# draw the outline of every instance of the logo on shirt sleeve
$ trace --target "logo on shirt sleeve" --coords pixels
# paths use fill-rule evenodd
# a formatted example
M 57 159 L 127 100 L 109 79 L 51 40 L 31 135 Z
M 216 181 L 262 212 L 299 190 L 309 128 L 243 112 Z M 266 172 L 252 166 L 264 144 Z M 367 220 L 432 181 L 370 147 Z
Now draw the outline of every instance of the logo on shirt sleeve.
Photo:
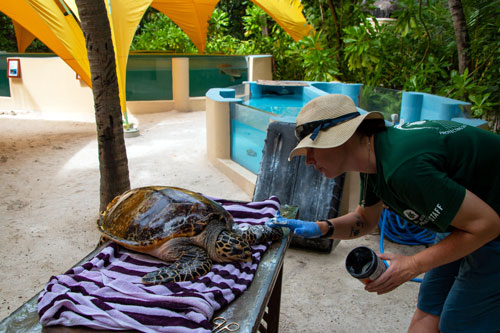
M 465 124 L 460 124 L 453 122 L 442 120 L 433 120 L 431 121 L 427 120 L 418 121 L 409 123 L 404 123 L 403 121 L 399 124 L 393 127 L 400 130 L 422 130 L 424 129 L 437 131 L 441 135 L 446 135 L 455 133 L 464 129 L 467 127 Z
M 408 220 L 413 221 L 419 218 L 419 214 L 418 214 L 414 211 L 410 209 L 407 209 L 403 211 L 404 216 L 408 219 Z
M 421 215 L 410 209 L 407 209 L 403 211 L 403 215 L 407 218 L 407 220 L 411 221 L 421 226 L 423 226 L 428 223 L 430 222 L 434 223 L 441 215 L 441 214 L 444 210 L 444 209 L 442 205 L 438 203 L 434 208 L 432 212 L 428 215 L 423 214 Z

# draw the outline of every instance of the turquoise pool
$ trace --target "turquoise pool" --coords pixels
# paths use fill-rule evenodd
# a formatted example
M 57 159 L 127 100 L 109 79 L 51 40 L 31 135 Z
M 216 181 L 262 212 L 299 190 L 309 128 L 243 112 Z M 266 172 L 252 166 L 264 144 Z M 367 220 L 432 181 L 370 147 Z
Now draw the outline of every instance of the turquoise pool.
M 307 101 L 302 98 L 302 96 L 290 95 L 291 96 L 267 97 L 260 97 L 245 101 L 241 104 L 252 107 L 259 110 L 265 111 L 271 113 L 276 116 L 281 117 L 293 117 L 295 118 Z
M 231 105 L 231 159 L 256 174 L 258 173 L 268 125 L 273 120 L 294 122 L 296 117 L 300 110 L 307 102 L 303 99 L 296 96 L 274 96 L 272 97 L 261 97 L 245 101 L 241 103 L 235 103 Z
M 270 121 L 285 121 L 294 122 L 297 115 L 302 107 L 311 99 L 303 94 L 303 87 L 291 87 L 267 86 L 253 85 L 251 82 L 250 87 L 251 94 L 243 99 L 241 103 L 232 103 L 230 108 L 231 118 L 231 159 L 256 174 L 258 173 L 267 131 L 267 127 Z
M 312 99 L 321 95 L 334 92 L 350 95 L 357 105 L 360 85 L 337 83 L 325 83 L 317 87 L 304 82 L 289 82 L 285 85 L 269 85 L 250 82 L 247 88 L 250 93 L 244 96 L 241 103 L 231 103 L 231 159 L 256 174 L 258 173 L 267 131 L 267 127 L 270 121 L 294 122 L 297 115 L 303 106 Z
M 396 91 L 377 87 L 364 87 L 359 84 L 351 84 L 336 82 L 295 82 L 288 82 L 283 85 L 271 81 L 270 85 L 260 82 L 248 82 L 241 85 L 228 88 L 214 88 L 209 90 L 207 97 L 216 101 L 230 103 L 230 154 L 232 160 L 254 173 L 258 174 L 267 132 L 268 124 L 272 121 L 278 121 L 294 123 L 297 115 L 305 104 L 314 98 L 325 94 L 338 93 L 346 95 L 352 98 L 360 113 L 364 113 L 368 111 L 379 111 L 383 113 L 389 127 L 391 123 L 392 116 L 396 115 L 406 121 L 433 119 L 451 120 L 475 126 L 483 126 L 485 121 L 478 119 L 471 119 L 464 112 L 462 107 L 470 103 L 424 93 Z

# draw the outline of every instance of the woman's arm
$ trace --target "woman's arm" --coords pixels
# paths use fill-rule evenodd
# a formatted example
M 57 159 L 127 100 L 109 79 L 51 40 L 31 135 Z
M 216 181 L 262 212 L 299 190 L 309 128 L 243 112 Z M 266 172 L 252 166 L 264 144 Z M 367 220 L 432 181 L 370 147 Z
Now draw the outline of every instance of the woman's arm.
M 482 200 L 467 189 L 464 200 L 451 224 L 456 228 L 449 236 L 437 244 L 426 249 L 412 256 L 406 256 L 390 254 L 384 254 L 380 256 L 384 259 L 390 260 L 390 266 L 388 270 L 376 280 L 366 286 L 366 291 L 376 292 L 380 294 L 386 293 L 394 289 L 403 283 L 431 269 L 454 261 L 464 257 L 500 235 L 500 218 L 496 212 L 487 204 Z
M 346 240 L 360 237 L 370 233 L 376 228 L 382 211 L 383 205 L 381 201 L 378 203 L 368 207 L 364 207 L 358 206 L 355 211 L 333 219 L 328 219 L 334 226 L 335 230 L 331 238 L 334 239 Z M 324 236 L 328 230 L 328 224 L 323 221 L 317 221 L 316 223 Z
M 381 202 L 366 208 L 358 206 L 355 212 L 349 213 L 337 218 L 328 220 L 334 225 L 334 230 L 333 235 L 329 238 L 338 239 L 351 239 L 363 236 L 369 233 L 377 226 L 383 207 Z M 306 221 L 293 219 L 289 219 L 278 216 L 267 221 L 266 225 L 270 227 L 285 227 L 289 228 L 296 234 L 306 238 L 316 238 L 327 234 L 329 227 L 328 223 L 324 221 Z

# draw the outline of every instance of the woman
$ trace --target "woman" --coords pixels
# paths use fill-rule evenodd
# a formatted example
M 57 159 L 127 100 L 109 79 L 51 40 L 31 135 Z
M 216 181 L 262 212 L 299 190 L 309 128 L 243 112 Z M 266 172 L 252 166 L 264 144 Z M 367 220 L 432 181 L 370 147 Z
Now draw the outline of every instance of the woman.
M 307 163 L 312 165 L 326 177 L 333 178 L 347 171 L 361 171 L 361 192 L 360 204 L 355 211 L 334 219 L 311 222 L 279 218 L 277 224 L 288 227 L 304 237 L 327 237 L 335 239 L 350 239 L 369 234 L 377 227 L 384 203 L 409 222 L 439 232 L 439 243 L 411 256 L 385 253 L 380 258 L 390 261 L 390 266 L 384 274 L 366 286 L 367 291 L 382 294 L 389 292 L 422 273 L 427 272 L 421 285 L 417 307 L 409 328 L 409 332 L 472 332 L 500 332 L 500 156 L 500 137 L 484 130 L 449 121 L 424 121 L 386 128 L 382 114 L 375 111 L 361 115 L 350 98 L 342 95 L 324 95 L 307 103 L 297 117 L 296 136 L 300 141 L 290 154 L 290 158 L 305 154 Z

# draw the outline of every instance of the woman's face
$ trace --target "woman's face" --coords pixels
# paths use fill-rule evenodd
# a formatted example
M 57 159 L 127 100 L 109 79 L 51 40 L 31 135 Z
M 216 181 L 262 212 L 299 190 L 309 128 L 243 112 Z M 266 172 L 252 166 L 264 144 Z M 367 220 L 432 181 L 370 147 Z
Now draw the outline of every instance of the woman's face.
M 347 171 L 346 167 L 347 155 L 345 149 L 345 145 L 341 145 L 343 146 L 332 148 L 307 148 L 306 153 L 306 164 L 312 165 L 327 178 L 334 178 L 338 176 Z

